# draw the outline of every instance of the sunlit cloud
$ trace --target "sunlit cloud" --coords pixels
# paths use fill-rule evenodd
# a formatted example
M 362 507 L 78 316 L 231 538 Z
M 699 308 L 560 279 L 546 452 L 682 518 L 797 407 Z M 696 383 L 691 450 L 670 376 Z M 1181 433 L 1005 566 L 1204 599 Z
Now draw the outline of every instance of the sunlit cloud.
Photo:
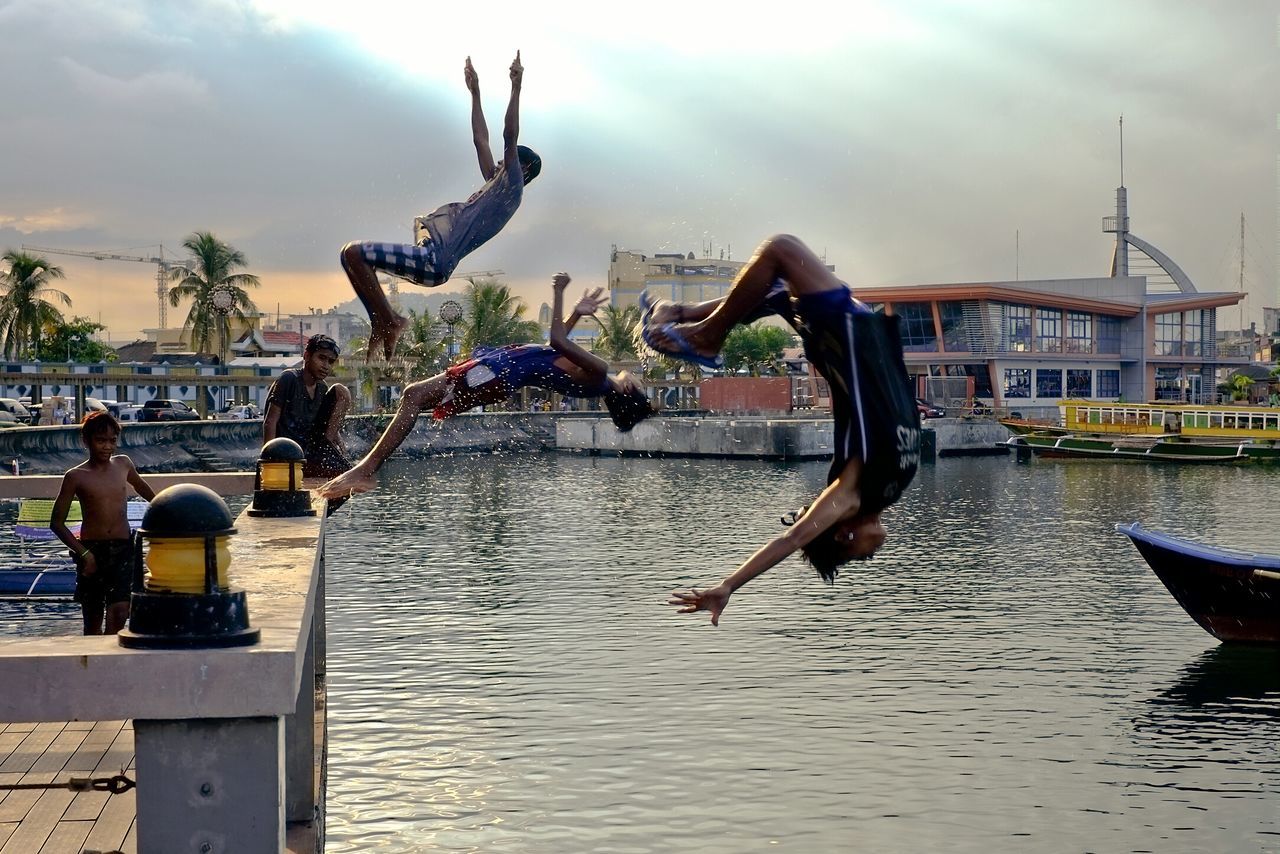
M 87 213 L 69 211 L 59 207 L 46 210 L 21 214 L 11 214 L 0 211 L 0 228 L 11 228 L 24 235 L 39 232 L 50 232 L 63 231 L 87 227 L 95 224 L 95 217 Z

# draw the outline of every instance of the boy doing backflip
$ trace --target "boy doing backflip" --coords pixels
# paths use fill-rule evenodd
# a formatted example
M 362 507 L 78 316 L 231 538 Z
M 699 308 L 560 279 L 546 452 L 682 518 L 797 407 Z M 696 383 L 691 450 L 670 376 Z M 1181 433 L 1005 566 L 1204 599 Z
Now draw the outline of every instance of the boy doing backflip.
M 563 294 L 571 279 L 566 273 L 558 273 L 553 279 L 553 301 L 550 346 L 524 344 L 493 348 L 478 348 L 469 360 L 450 367 L 442 374 L 406 386 L 394 418 L 369 453 L 349 471 L 323 485 L 317 492 L 332 501 L 375 488 L 377 470 L 411 432 L 421 411 L 431 408 L 436 419 L 443 419 L 479 406 L 506 401 L 519 388 L 534 386 L 575 398 L 602 397 L 617 428 L 624 432 L 654 413 L 641 384 L 626 371 L 610 376 L 608 363 L 569 339 L 568 333 L 581 317 L 593 314 L 605 300 L 599 288 L 584 295 L 567 321 L 563 317 Z
M 516 145 L 519 132 L 519 99 L 522 83 L 523 68 L 518 51 L 510 67 L 511 93 L 505 117 L 503 160 L 495 164 L 490 147 L 489 134 L 480 101 L 478 77 L 468 56 L 464 66 L 464 81 L 471 95 L 471 121 L 479 168 L 486 183 L 466 201 L 446 204 L 431 213 L 415 219 L 413 244 L 362 241 L 346 244 L 341 253 L 341 263 L 359 299 L 369 314 L 372 329 L 368 344 L 367 358 L 374 359 L 380 343 L 385 357 L 390 360 L 407 320 L 394 312 L 377 279 L 376 271 L 381 270 L 425 287 L 435 287 L 448 280 L 462 258 L 496 235 L 507 223 L 521 204 L 524 185 L 533 180 L 541 170 L 541 159 L 528 147 Z
M 51 516 L 51 530 L 71 551 L 77 566 L 75 600 L 81 604 L 85 635 L 115 634 L 124 626 L 129 614 L 134 550 L 126 506 L 129 486 L 146 501 L 154 498 L 154 492 L 138 473 L 127 455 L 115 454 L 122 426 L 106 411 L 96 411 L 86 417 L 81 428 L 81 439 L 89 453 L 88 459 L 65 473 Z M 83 521 L 78 539 L 67 526 L 66 521 L 71 502 L 79 499 Z
M 915 475 L 919 459 L 919 419 L 904 363 L 896 317 L 874 313 L 853 294 L 806 245 L 788 234 L 765 240 L 722 300 L 690 306 L 643 300 L 642 334 L 647 344 L 660 353 L 714 366 L 727 335 L 735 324 L 771 313 L 780 314 L 795 327 L 803 341 L 807 358 L 831 386 L 835 450 L 826 488 L 799 515 L 784 534 L 770 541 L 715 587 L 673 592 L 670 604 L 679 606 L 679 614 L 708 610 L 715 626 L 734 591 L 799 550 L 829 583 L 845 561 L 869 558 L 886 540 L 881 511 L 896 501 Z

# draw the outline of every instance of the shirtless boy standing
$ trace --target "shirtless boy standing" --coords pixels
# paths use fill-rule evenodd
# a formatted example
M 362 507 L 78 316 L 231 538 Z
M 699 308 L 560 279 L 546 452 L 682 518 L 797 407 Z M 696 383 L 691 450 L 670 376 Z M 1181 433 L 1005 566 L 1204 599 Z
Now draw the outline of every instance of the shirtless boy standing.
M 126 505 L 129 487 L 148 502 L 154 498 L 154 490 L 140 477 L 128 455 L 115 454 L 121 430 L 121 424 L 106 411 L 97 411 L 87 416 L 81 427 L 82 441 L 89 453 L 88 459 L 65 473 L 51 516 L 51 530 L 71 550 L 77 565 L 77 580 L 74 598 L 82 605 L 85 635 L 114 634 L 124 627 L 128 617 L 132 582 L 133 546 Z M 66 526 L 68 511 L 75 498 L 80 502 L 83 521 L 79 539 Z

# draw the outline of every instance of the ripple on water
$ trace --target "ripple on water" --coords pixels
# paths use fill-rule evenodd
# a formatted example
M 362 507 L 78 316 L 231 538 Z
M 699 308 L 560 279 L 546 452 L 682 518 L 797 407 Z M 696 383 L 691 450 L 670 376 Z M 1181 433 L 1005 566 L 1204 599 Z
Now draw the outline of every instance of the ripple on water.
M 1124 521 L 1280 552 L 1280 542 L 1239 543 L 1241 510 L 1266 491 L 1266 472 L 1019 464 L 1004 459 L 946 460 L 922 470 L 916 485 L 888 516 L 891 542 L 876 560 L 851 567 L 829 588 L 799 561 L 789 561 L 736 595 L 718 630 L 663 605 L 670 588 L 715 581 L 781 529 L 776 518 L 822 488 L 826 465 L 540 456 L 397 461 L 385 469 L 382 489 L 351 503 L 336 521 L 329 544 L 330 846 L 333 851 L 701 851 L 1170 849 L 1264 850 L 1280 831 L 1271 802 L 1280 785 L 1273 752 L 1280 709 L 1280 670 L 1274 657 L 1222 648 L 1187 619 L 1112 525 Z

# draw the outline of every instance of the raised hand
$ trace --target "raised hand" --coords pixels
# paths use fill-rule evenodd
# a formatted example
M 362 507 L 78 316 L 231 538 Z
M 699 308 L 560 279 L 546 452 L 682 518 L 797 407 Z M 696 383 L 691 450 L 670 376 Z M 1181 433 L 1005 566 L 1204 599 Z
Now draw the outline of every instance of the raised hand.
M 478 76 L 472 65 L 469 55 L 465 60 L 464 69 L 464 81 L 469 92 L 475 94 L 479 94 L 479 89 Z
M 582 316 L 589 316 L 594 315 L 599 308 L 609 301 L 609 297 L 603 295 L 603 287 L 598 287 L 589 291 L 584 291 L 583 298 L 574 306 L 574 312 Z
M 553 277 L 553 288 L 559 291 L 563 291 L 571 281 L 571 277 L 566 272 L 558 272 Z
M 514 86 L 518 86 L 522 83 L 523 68 L 520 57 L 520 51 L 518 50 L 516 56 L 511 65 L 509 73 L 511 81 Z

